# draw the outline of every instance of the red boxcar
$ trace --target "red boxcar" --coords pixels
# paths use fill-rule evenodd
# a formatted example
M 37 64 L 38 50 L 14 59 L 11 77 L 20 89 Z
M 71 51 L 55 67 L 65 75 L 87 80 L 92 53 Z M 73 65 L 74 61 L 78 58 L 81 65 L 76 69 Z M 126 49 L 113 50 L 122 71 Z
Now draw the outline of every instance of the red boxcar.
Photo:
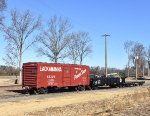
M 28 63 L 24 63 L 23 66 L 23 81 L 22 83 L 23 87 L 34 88 L 38 89 L 39 88 L 59 87 L 67 87 L 84 86 L 88 86 L 90 82 L 89 75 L 90 75 L 90 71 L 89 66 L 82 65 L 68 64 L 58 64 L 50 63 L 34 62 L 30 62 Z

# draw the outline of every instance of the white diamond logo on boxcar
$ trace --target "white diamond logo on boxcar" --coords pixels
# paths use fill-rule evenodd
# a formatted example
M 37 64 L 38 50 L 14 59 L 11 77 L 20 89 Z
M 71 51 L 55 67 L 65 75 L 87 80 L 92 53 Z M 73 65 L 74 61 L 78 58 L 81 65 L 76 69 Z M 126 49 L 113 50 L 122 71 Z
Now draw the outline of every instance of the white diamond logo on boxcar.
M 76 75 L 74 75 L 74 80 L 79 78 L 80 77 L 84 74 L 86 73 L 86 69 L 82 70 L 81 71 L 81 72 Z

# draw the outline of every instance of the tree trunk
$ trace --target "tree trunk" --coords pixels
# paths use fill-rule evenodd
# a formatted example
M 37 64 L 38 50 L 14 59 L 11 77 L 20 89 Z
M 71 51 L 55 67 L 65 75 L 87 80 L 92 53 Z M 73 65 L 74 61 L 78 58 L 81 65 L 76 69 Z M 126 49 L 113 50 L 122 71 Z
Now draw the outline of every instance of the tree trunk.
M 20 53 L 19 68 L 19 84 L 22 84 L 22 49 Z
M 80 57 L 80 65 L 82 65 L 82 57 Z
M 148 62 L 148 77 L 150 77 L 150 64 Z
M 57 63 L 57 57 L 55 56 L 54 62 Z
M 128 78 L 130 75 L 130 63 L 129 52 L 128 55 Z
M 135 64 L 136 62 L 135 66 L 136 64 L 136 79 L 137 81 L 138 73 L 138 66 L 137 59 L 135 59 Z
M 145 67 L 143 65 L 143 78 L 145 75 Z
M 130 68 L 128 64 L 128 78 L 130 75 Z
M 150 69 L 148 67 L 148 77 L 150 77 Z
M 76 59 L 74 59 L 74 64 L 76 64 Z

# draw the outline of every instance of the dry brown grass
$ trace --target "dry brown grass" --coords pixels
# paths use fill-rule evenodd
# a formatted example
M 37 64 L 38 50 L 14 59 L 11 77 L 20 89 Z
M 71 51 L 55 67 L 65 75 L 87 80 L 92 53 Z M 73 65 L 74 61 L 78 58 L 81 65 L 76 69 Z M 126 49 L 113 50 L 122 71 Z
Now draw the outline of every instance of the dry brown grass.
M 46 110 L 36 112 L 28 113 L 28 115 L 33 116 L 68 116 L 74 116 L 78 115 L 87 116 L 109 116 L 118 115 L 119 113 L 127 108 L 133 107 L 137 105 L 137 103 L 141 103 L 146 101 L 146 100 L 150 99 L 150 87 L 147 87 L 149 88 L 133 91 L 134 92 L 130 92 L 124 95 L 117 95 L 110 99 L 110 98 L 103 100 L 90 101 L 86 103 L 84 103 L 68 105 L 64 107 L 52 107 L 45 109 Z
M 16 76 L 0 76 L 0 86 L 5 86 L 16 85 L 14 84 L 15 82 Z
M 149 100 L 150 98 L 150 87 L 139 87 L 135 88 L 117 89 L 112 90 L 102 91 L 91 91 L 66 94 L 61 96 L 53 97 L 47 97 L 47 98 L 43 95 L 42 99 L 36 98 L 36 96 L 34 96 L 30 99 L 26 99 L 26 100 L 23 98 L 18 101 L 8 102 L 4 103 L 0 103 L 0 116 L 5 116 L 9 115 L 18 116 L 24 115 L 29 116 L 74 116 L 78 115 L 85 116 L 105 116 L 118 115 L 123 111 L 126 109 L 137 106 L 137 103 L 142 103 Z

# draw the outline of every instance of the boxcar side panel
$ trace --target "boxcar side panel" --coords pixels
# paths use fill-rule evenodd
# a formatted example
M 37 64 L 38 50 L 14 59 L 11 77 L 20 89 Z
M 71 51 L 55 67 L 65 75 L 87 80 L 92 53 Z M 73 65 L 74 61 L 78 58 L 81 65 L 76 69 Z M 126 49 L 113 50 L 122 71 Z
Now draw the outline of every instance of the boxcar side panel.
M 72 79 L 71 77 L 71 85 L 73 86 L 84 85 L 86 85 L 84 86 L 89 85 L 89 68 L 86 66 L 82 66 L 76 65 L 78 66 L 72 66 L 71 69 L 71 73 L 72 71 L 71 75 Z
M 54 86 L 61 87 L 62 85 L 62 71 L 63 73 L 62 68 L 63 67 L 59 64 L 52 64 L 44 63 L 40 63 L 38 66 L 38 82 L 37 80 L 38 84 L 37 83 L 38 87 L 38 88 L 43 87 L 49 87 L 47 86 L 52 87 L 56 87 Z
M 28 63 L 24 63 L 23 68 L 23 86 L 28 86 L 32 88 L 33 87 L 37 88 L 58 87 L 65 87 L 72 86 L 85 85 L 83 86 L 89 85 L 90 80 L 89 77 L 90 70 L 88 66 L 81 65 L 67 64 L 56 64 L 50 63 L 34 62 L 30 62 Z

